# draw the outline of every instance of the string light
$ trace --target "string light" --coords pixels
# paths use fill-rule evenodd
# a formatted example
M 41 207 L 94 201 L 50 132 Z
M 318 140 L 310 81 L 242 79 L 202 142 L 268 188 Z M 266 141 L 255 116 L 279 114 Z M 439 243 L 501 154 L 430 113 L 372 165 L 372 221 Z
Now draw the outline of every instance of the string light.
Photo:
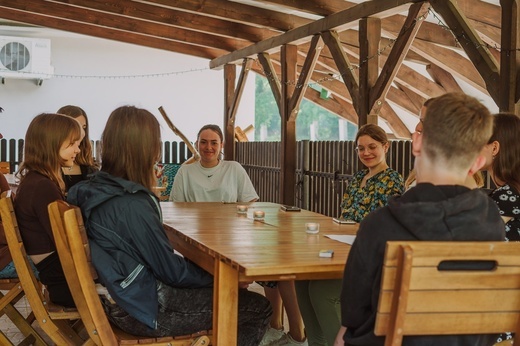
M 493 46 L 486 43 L 480 44 L 475 44 L 464 34 L 457 36 L 436 14 L 430 6 L 427 11 L 438 21 L 438 25 L 443 29 L 451 32 L 455 38 L 456 42 L 460 48 L 462 45 L 461 39 L 465 40 L 465 44 L 474 44 L 477 49 L 484 47 L 490 49 L 494 49 L 500 52 L 507 51 L 505 52 L 520 51 L 520 49 L 508 50 L 504 50 L 499 46 L 495 45 Z M 425 19 L 424 15 L 417 18 L 412 25 L 411 25 L 398 35 L 396 39 L 389 39 L 390 42 L 384 47 L 378 50 L 376 54 L 370 56 L 356 64 L 350 64 L 349 71 L 359 70 L 362 66 L 366 64 L 371 60 L 379 57 L 386 50 L 392 47 L 398 39 L 415 26 L 416 23 Z M 346 73 L 344 74 L 336 74 L 328 76 L 307 84 L 308 87 L 314 87 L 321 86 L 322 83 L 335 80 L 342 81 Z M 258 61 L 258 59 L 255 59 L 256 64 L 258 65 L 268 80 L 272 81 L 274 78 L 271 72 L 266 73 L 266 72 Z M 295 81 L 288 81 L 284 84 L 299 88 L 304 87 Z
M 41 73 L 36 71 L 27 72 L 25 71 L 17 71 L 17 74 L 25 74 L 33 76 L 37 76 L 34 78 L 52 78 L 75 79 L 94 79 L 109 80 L 130 79 L 153 78 L 159 78 L 168 77 L 197 72 L 209 71 L 211 69 L 208 67 L 202 68 L 192 69 L 181 71 L 158 73 L 145 74 L 129 75 L 82 75 L 60 74 Z M 3 72 L 14 72 L 6 69 L 0 69 L 0 75 L 2 71 Z

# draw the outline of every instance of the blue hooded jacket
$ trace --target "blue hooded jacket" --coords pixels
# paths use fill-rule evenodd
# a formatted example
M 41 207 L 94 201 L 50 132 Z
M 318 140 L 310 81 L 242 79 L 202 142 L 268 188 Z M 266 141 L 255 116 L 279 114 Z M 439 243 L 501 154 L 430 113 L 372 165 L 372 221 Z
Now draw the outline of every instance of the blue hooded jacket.
M 74 185 L 68 193 L 67 201 L 80 207 L 89 239 L 92 261 L 101 282 L 108 290 L 115 302 L 132 316 L 149 327 L 155 330 L 158 310 L 157 281 L 179 288 L 192 288 L 211 287 L 213 283 L 213 276 L 183 257 L 175 254 L 163 228 L 161 211 L 158 198 L 143 186 L 127 180 L 113 176 L 105 172 L 97 172 L 87 180 Z

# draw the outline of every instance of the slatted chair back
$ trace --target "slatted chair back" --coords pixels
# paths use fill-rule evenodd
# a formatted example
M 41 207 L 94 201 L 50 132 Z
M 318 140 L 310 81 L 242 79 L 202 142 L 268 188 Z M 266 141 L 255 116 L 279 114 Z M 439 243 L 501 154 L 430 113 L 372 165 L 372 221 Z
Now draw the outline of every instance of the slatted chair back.
M 520 242 L 430 242 L 422 241 L 408 242 L 388 241 L 386 247 L 375 330 L 375 335 L 386 335 L 385 345 L 401 345 L 403 336 L 412 335 L 496 334 L 508 331 L 520 332 Z
M 72 259 L 72 266 L 64 266 L 64 271 L 68 282 L 73 280 L 77 280 L 74 286 L 79 285 L 80 289 L 73 296 L 88 332 L 98 345 L 142 345 L 187 346 L 191 345 L 206 346 L 210 344 L 210 338 L 204 332 L 195 335 L 176 337 L 164 337 L 156 338 L 131 335 L 122 331 L 110 323 L 103 309 L 94 280 L 95 270 L 91 262 L 88 240 L 80 209 L 61 201 L 57 201 L 49 204 L 49 212 L 52 220 L 53 230 L 55 238 L 62 237 L 61 241 L 56 241 L 60 257 L 64 253 Z M 56 226 L 59 222 L 62 226 Z M 77 293 L 82 294 L 79 298 Z
M 9 319 L 18 329 L 24 337 L 21 341 L 19 345 L 23 345 L 30 344 L 39 346 L 42 345 L 46 345 L 45 341 L 42 338 L 31 325 L 35 318 L 32 312 L 25 318 L 15 306 L 15 305 L 20 299 L 24 297 L 24 291 L 18 278 L 9 278 L 5 279 L 0 279 L 0 291 L 8 291 L 4 294 L 0 292 L 0 316 L 5 314 Z M 0 345 L 14 345 L 4 332 L 0 330 Z
M 45 296 L 41 284 L 36 277 L 29 262 L 19 230 L 10 193 L 8 192 L 0 198 L 0 211 L 3 225 L 10 253 L 13 259 L 18 276 L 24 290 L 26 297 L 40 327 L 49 337 L 52 341 L 58 345 L 81 345 L 85 342 L 78 336 L 77 331 L 72 326 L 71 320 L 79 320 L 80 316 L 77 310 L 70 310 L 51 303 Z

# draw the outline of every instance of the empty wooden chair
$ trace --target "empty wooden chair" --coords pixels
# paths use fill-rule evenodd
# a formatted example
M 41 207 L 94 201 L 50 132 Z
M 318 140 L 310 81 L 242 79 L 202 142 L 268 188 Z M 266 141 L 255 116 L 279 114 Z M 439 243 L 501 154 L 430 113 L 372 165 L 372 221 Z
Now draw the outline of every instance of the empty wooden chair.
M 385 345 L 401 345 L 403 336 L 412 335 L 497 334 L 507 331 L 520 332 L 520 242 L 427 242 L 423 241 L 407 242 L 388 241 L 386 248 L 375 330 L 375 335 L 386 335 Z
M 29 304 L 42 330 L 49 336 L 52 341 L 58 345 L 81 345 L 85 343 L 79 336 L 77 332 L 81 327 L 80 315 L 77 310 L 66 309 L 51 302 L 46 298 L 41 284 L 36 278 L 28 259 L 19 230 L 11 198 L 9 192 L 0 198 L 0 209 L 4 230 L 9 248 L 15 267 Z
M 84 227 L 80 209 L 63 201 L 57 201 L 49 204 L 49 212 L 52 227 L 61 263 L 67 260 L 68 264 L 63 266 L 66 278 L 72 293 L 73 297 L 86 328 L 92 340 L 98 345 L 143 345 L 186 346 L 190 345 L 205 346 L 210 344 L 210 339 L 205 332 L 194 335 L 177 337 L 164 337 L 156 338 L 131 335 L 122 331 L 110 323 L 102 306 L 95 283 L 96 272 L 90 261 L 90 252 L 86 232 Z

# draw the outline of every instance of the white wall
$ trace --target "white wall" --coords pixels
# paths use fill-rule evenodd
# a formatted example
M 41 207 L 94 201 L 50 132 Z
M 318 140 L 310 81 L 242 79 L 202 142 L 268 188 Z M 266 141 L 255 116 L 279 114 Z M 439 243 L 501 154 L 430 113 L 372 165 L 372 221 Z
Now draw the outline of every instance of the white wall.
M 158 110 L 158 106 L 163 106 L 175 125 L 192 141 L 196 140 L 196 135 L 201 126 L 208 123 L 214 123 L 223 126 L 224 77 L 223 70 L 209 70 L 209 61 L 184 55 L 112 41 L 67 33 L 48 29 L 18 29 L 14 31 L 5 26 L 0 28 L 0 35 L 9 36 L 51 38 L 52 58 L 55 76 L 43 82 L 42 86 L 37 86 L 34 80 L 6 79 L 5 84 L 0 84 L 0 107 L 4 108 L 4 112 L 0 114 L 0 132 L 6 138 L 24 138 L 27 127 L 33 117 L 41 112 L 54 112 L 67 103 L 77 105 L 85 109 L 89 118 L 91 139 L 99 139 L 110 112 L 119 106 L 129 104 L 148 109 L 159 119 L 162 127 L 162 140 L 179 141 L 163 120 Z M 243 128 L 254 123 L 254 75 L 249 75 L 235 123 Z M 240 65 L 237 69 L 237 79 L 240 72 Z

